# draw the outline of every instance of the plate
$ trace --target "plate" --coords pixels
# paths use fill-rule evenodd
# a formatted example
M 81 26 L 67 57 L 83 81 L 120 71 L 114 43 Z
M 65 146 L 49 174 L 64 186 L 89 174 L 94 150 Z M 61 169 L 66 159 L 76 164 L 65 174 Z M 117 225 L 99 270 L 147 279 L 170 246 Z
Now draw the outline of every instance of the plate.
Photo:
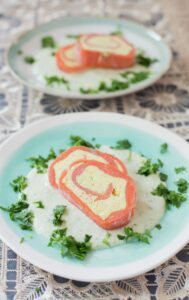
M 96 142 L 101 144 L 114 145 L 117 140 L 125 138 L 129 139 L 133 146 L 133 151 L 139 152 L 153 159 L 160 158 L 164 163 L 164 167 L 169 179 L 168 184 L 170 188 L 174 187 L 174 182 L 178 179 L 178 175 L 174 173 L 174 168 L 183 165 L 189 170 L 189 145 L 181 138 L 169 131 L 157 125 L 139 118 L 115 113 L 73 113 L 44 119 L 39 122 L 34 123 L 26 127 L 15 134 L 0 146 L 0 205 L 7 206 L 15 201 L 15 194 L 9 186 L 9 182 L 19 175 L 23 175 L 29 173 L 29 167 L 25 159 L 29 157 L 41 154 L 46 155 L 49 149 L 53 146 L 55 150 L 68 146 L 69 138 L 71 134 L 80 135 L 89 140 L 96 136 Z M 154 229 L 152 232 L 153 238 L 149 245 L 141 243 L 130 242 L 108 249 L 99 250 L 93 251 L 85 261 L 79 261 L 75 259 L 61 257 L 58 250 L 47 246 L 48 241 L 40 235 L 34 233 L 32 239 L 13 222 L 9 218 L 5 212 L 0 211 L 0 236 L 5 243 L 23 258 L 33 264 L 40 268 L 57 275 L 77 280 L 86 281 L 108 281 L 129 278 L 145 272 L 159 265 L 177 253 L 189 240 L 188 234 L 189 230 L 189 221 L 188 217 L 189 205 L 189 198 L 179 209 L 173 208 L 167 211 L 161 222 L 162 226 L 161 230 Z M 168 153 L 164 154 L 160 154 L 160 144 L 166 141 L 169 145 Z M 26 241 L 20 245 L 20 238 L 25 236 Z M 185 176 L 189 176 L 187 172 Z
M 34 89 L 50 94 L 67 98 L 84 99 L 98 99 L 114 97 L 132 93 L 142 89 L 152 84 L 160 78 L 169 68 L 171 60 L 171 53 L 169 48 L 159 35 L 154 32 L 149 30 L 141 25 L 131 21 L 127 21 L 119 19 L 114 19 L 95 17 L 63 17 L 41 25 L 21 35 L 10 47 L 7 53 L 7 62 L 14 76 L 24 84 Z M 43 36 L 53 36 L 58 41 L 63 41 L 61 37 L 72 34 L 91 33 L 91 32 L 102 33 L 109 33 L 114 31 L 119 28 L 132 44 L 133 43 L 137 49 L 141 49 L 145 51 L 148 56 L 157 58 L 158 62 L 154 63 L 150 69 L 152 72 L 151 76 L 145 80 L 136 84 L 132 84 L 129 88 L 123 90 L 112 92 L 101 92 L 97 94 L 81 94 L 78 89 L 79 87 L 68 90 L 57 85 L 53 87 L 46 86 L 44 80 L 44 76 L 48 70 L 45 71 L 48 64 L 46 64 L 47 59 L 42 58 L 37 58 L 37 65 L 39 60 L 41 61 L 43 76 L 36 75 L 35 64 L 29 65 L 24 62 L 23 55 L 18 55 L 18 51 L 21 49 L 26 55 L 36 56 L 40 49 L 40 41 Z M 97 79 L 94 75 L 94 71 L 85 71 L 85 75 L 78 75 L 78 78 L 82 76 L 82 81 L 84 85 L 88 82 L 94 86 L 97 85 Z M 56 66 L 54 60 L 52 60 L 52 55 L 49 54 L 48 62 L 51 64 L 52 71 Z M 100 73 L 101 78 L 106 78 L 108 73 L 111 78 L 110 72 L 106 70 L 104 74 L 102 69 Z M 68 39 L 63 43 L 68 44 L 76 40 Z M 76 77 L 75 84 L 76 86 L 78 81 Z M 63 74 L 59 71 L 61 76 Z

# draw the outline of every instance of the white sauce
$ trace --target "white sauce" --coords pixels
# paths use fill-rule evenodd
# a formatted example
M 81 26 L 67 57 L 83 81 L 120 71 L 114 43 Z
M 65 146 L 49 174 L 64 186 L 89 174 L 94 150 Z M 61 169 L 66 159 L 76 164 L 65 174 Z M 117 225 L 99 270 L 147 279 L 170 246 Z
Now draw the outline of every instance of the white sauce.
M 33 71 L 35 75 L 43 86 L 46 86 L 45 76 L 54 76 L 63 77 L 69 81 L 69 85 L 71 90 L 78 91 L 81 87 L 85 89 L 92 88 L 97 88 L 100 82 L 103 81 L 108 84 L 111 84 L 112 79 L 116 79 L 123 82 L 127 81 L 122 77 L 120 75 L 120 73 L 130 70 L 139 70 L 137 71 L 143 70 L 147 70 L 140 66 L 135 66 L 131 68 L 123 69 L 119 70 L 107 69 L 109 70 L 103 69 L 93 69 L 82 72 L 76 73 L 72 73 L 70 74 L 60 70 L 57 66 L 55 58 L 52 54 L 55 50 L 46 48 L 39 51 L 35 57 L 36 61 L 33 67 Z M 55 83 L 50 87 L 56 89 L 56 91 L 65 91 L 67 87 L 63 84 L 59 85 Z
M 53 216 L 53 209 L 58 205 L 67 205 L 67 211 L 63 217 L 65 221 L 63 226 L 67 227 L 67 233 L 74 236 L 78 240 L 83 240 L 86 233 L 87 234 L 92 235 L 92 244 L 94 249 L 99 248 L 106 247 L 102 241 L 106 236 L 107 232 L 110 232 L 109 242 L 111 246 L 119 244 L 122 242 L 117 238 L 117 234 L 123 234 L 123 228 L 107 231 L 101 228 L 76 207 L 65 199 L 64 198 L 60 191 L 52 187 L 49 183 L 47 174 L 37 174 L 34 168 L 28 175 L 28 186 L 25 191 L 30 205 L 30 209 L 34 212 L 34 222 L 33 226 L 35 231 L 40 234 L 43 235 L 49 239 L 52 231 L 61 227 L 55 227 L 52 222 Z M 145 159 L 136 153 L 132 153 L 130 161 L 129 151 L 125 150 L 113 150 L 106 146 L 102 146 L 101 151 L 107 152 L 113 154 L 121 159 L 126 165 L 128 172 L 133 178 L 135 181 L 137 189 L 137 202 L 135 214 L 128 226 L 133 228 L 135 231 L 143 233 L 147 229 L 152 229 L 155 225 L 159 223 L 165 211 L 165 202 L 163 198 L 158 196 L 153 196 L 151 192 L 160 182 L 159 176 L 156 173 L 147 177 L 136 174 L 139 168 L 144 160 Z M 45 207 L 44 209 L 36 208 L 35 201 L 42 201 Z

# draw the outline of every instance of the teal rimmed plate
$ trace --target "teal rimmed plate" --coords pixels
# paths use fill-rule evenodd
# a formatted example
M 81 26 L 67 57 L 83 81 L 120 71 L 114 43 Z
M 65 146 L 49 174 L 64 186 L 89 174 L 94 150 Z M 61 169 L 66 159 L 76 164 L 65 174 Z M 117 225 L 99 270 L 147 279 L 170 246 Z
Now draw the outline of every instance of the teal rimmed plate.
M 48 118 L 32 124 L 21 130 L 1 145 L 0 150 L 0 205 L 5 206 L 9 205 L 15 201 L 15 194 L 10 187 L 9 182 L 19 175 L 25 175 L 30 170 L 25 158 L 41 154 L 46 155 L 50 147 L 53 147 L 55 150 L 69 146 L 69 137 L 71 134 L 80 135 L 89 140 L 93 137 L 96 137 L 96 142 L 102 144 L 114 145 L 117 140 L 125 138 L 129 139 L 133 146 L 133 151 L 139 152 L 153 159 L 160 158 L 164 163 L 164 169 L 169 179 L 168 184 L 172 189 L 174 186 L 174 182 L 178 179 L 178 175 L 174 173 L 174 168 L 183 165 L 189 170 L 189 145 L 181 138 L 169 131 L 159 126 L 147 121 L 134 117 L 113 113 L 74 113 Z M 188 217 L 189 205 L 189 198 L 179 209 L 173 208 L 167 211 L 161 223 L 163 225 L 161 230 L 154 229 L 152 232 L 153 238 L 149 245 L 137 242 L 131 242 L 108 249 L 93 251 L 85 261 L 79 261 L 74 259 L 61 257 L 58 250 L 47 246 L 48 241 L 42 236 L 34 233 L 32 239 L 13 222 L 9 218 L 5 212 L 0 211 L 0 236 L 4 242 L 10 246 L 20 256 L 37 266 L 52 273 L 77 280 L 86 281 L 106 281 L 115 280 L 132 277 L 147 271 L 159 265 L 178 252 L 189 240 L 189 221 Z M 160 145 L 166 141 L 169 145 L 167 154 L 160 154 Z M 22 244 L 19 243 L 22 236 L 25 236 L 26 241 Z M 188 171 L 183 177 L 188 178 Z
M 53 95 L 61 96 L 66 98 L 85 99 L 100 99 L 119 96 L 132 93 L 147 87 L 157 81 L 169 68 L 171 61 L 171 53 L 169 48 L 159 35 L 141 25 L 131 21 L 119 19 L 114 19 L 89 16 L 91 17 L 66 17 L 57 19 L 41 25 L 23 34 L 15 40 L 8 50 L 7 55 L 7 62 L 13 75 L 24 84 L 34 89 Z M 83 94 L 79 92 L 78 78 L 82 76 L 82 81 L 84 85 L 89 82 L 89 86 L 93 87 L 98 84 L 99 81 L 95 74 L 95 70 L 85 72 L 85 77 L 79 74 L 77 78 L 75 78 L 71 90 L 67 90 L 65 85 L 47 86 L 44 79 L 45 75 L 54 74 L 49 71 L 49 65 L 51 70 L 56 69 L 56 65 L 51 54 L 47 58 L 43 56 L 37 57 L 36 64 L 29 65 L 24 62 L 24 56 L 28 55 L 36 57 L 37 54 L 41 48 L 41 38 L 45 36 L 53 36 L 56 41 L 63 41 L 63 36 L 84 33 L 109 33 L 114 31 L 118 28 L 122 30 L 124 36 L 138 49 L 141 49 L 145 51 L 148 56 L 157 58 L 158 62 L 154 63 L 150 69 L 151 73 L 150 77 L 138 83 L 130 85 L 130 87 L 123 90 L 112 92 L 101 92 L 97 94 Z M 101 76 L 101 80 L 111 75 L 107 69 Z M 68 44 L 76 41 L 68 38 L 66 42 L 61 43 Z M 22 50 L 23 54 L 18 56 L 18 50 Z M 40 67 L 38 66 L 36 71 L 35 67 L 40 60 Z M 38 67 L 41 71 L 41 74 L 38 73 Z M 73 77 L 68 78 L 71 82 Z M 62 76 L 61 72 L 58 76 Z

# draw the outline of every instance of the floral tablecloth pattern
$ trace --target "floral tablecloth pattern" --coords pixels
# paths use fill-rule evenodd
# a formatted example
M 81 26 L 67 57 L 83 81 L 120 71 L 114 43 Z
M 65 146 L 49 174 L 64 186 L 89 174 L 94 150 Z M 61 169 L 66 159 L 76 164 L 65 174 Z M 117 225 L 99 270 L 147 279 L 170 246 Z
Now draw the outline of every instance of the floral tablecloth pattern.
M 189 52 L 187 48 L 189 40 L 189 0 L 167 0 L 94 0 L 56 0 L 52 1 L 46 0 L 23 1 L 19 0 L 2 0 L 0 11 L 0 142 L 29 123 L 52 115 L 83 111 L 113 111 L 141 117 L 155 122 L 177 133 L 189 142 Z M 86 100 L 63 99 L 31 90 L 20 84 L 12 77 L 5 62 L 5 53 L 7 48 L 16 36 L 38 24 L 59 17 L 69 15 L 104 15 L 129 19 L 139 22 L 160 33 L 170 46 L 172 50 L 173 59 L 172 66 L 165 76 L 152 86 L 134 94 L 112 99 L 90 101 Z M 2 242 L 0 242 L 0 300 L 9 299 L 21 300 L 40 299 L 54 300 L 59 299 L 71 299 L 128 300 L 132 299 L 149 300 L 171 300 L 175 299 L 184 300 L 189 299 L 189 244 L 174 257 L 156 269 L 135 278 L 107 283 L 85 283 L 58 277 L 37 268 L 20 258 Z

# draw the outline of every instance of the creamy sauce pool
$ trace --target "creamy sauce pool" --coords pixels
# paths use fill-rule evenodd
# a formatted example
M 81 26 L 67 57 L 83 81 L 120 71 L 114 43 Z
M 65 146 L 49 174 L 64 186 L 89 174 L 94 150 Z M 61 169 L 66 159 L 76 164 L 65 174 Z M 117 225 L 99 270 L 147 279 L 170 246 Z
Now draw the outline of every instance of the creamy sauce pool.
M 46 86 L 45 76 L 54 76 L 63 77 L 69 81 L 69 85 L 71 90 L 76 90 L 78 91 L 81 87 L 86 89 L 89 88 L 97 88 L 100 82 L 103 81 L 110 85 L 112 79 L 117 79 L 117 80 L 125 82 L 124 78 L 120 76 L 120 72 L 121 73 L 127 70 L 137 71 L 146 70 L 146 69 L 140 66 L 135 66 L 131 68 L 127 69 L 115 70 L 107 69 L 109 70 L 101 69 L 92 69 L 87 71 L 81 72 L 74 74 L 75 73 L 70 74 L 65 72 L 58 69 L 55 58 L 52 54 L 54 52 L 53 49 L 41 49 L 35 57 L 36 61 L 33 67 L 33 71 L 35 75 L 38 79 L 40 83 Z M 59 85 L 55 83 L 50 87 L 59 91 L 63 90 L 63 91 L 67 90 L 64 84 Z M 68 45 L 71 41 L 67 42 Z
M 81 242 L 84 238 L 85 234 L 93 235 L 91 240 L 93 247 L 93 249 L 106 247 L 103 241 L 106 237 L 108 232 L 111 234 L 108 240 L 110 245 L 113 246 L 122 243 L 117 237 L 117 234 L 123 234 L 123 228 L 108 231 L 101 228 L 97 225 L 76 207 L 65 199 L 64 198 L 60 191 L 52 187 L 49 183 L 47 174 L 37 174 L 34 168 L 28 175 L 28 186 L 25 191 L 31 209 L 34 213 L 34 222 L 33 227 L 36 232 L 48 238 L 48 240 L 53 230 L 61 227 L 55 227 L 52 222 L 53 218 L 53 209 L 58 205 L 67 205 L 67 211 L 63 217 L 64 222 L 62 226 L 63 227 L 67 227 L 67 234 L 72 235 Z M 137 203 L 135 213 L 131 221 L 127 226 L 132 228 L 136 231 L 142 233 L 147 229 L 151 229 L 159 223 L 165 211 L 165 200 L 161 197 L 152 195 L 151 192 L 161 182 L 158 174 L 153 174 L 147 177 L 137 174 L 137 172 L 142 163 L 145 159 L 141 155 L 132 152 L 130 156 L 130 151 L 124 150 L 114 150 L 106 146 L 102 146 L 100 150 L 114 155 L 121 159 L 126 165 L 129 175 L 132 176 L 135 182 L 137 190 Z M 36 208 L 34 201 L 42 201 L 45 207 L 44 209 Z

